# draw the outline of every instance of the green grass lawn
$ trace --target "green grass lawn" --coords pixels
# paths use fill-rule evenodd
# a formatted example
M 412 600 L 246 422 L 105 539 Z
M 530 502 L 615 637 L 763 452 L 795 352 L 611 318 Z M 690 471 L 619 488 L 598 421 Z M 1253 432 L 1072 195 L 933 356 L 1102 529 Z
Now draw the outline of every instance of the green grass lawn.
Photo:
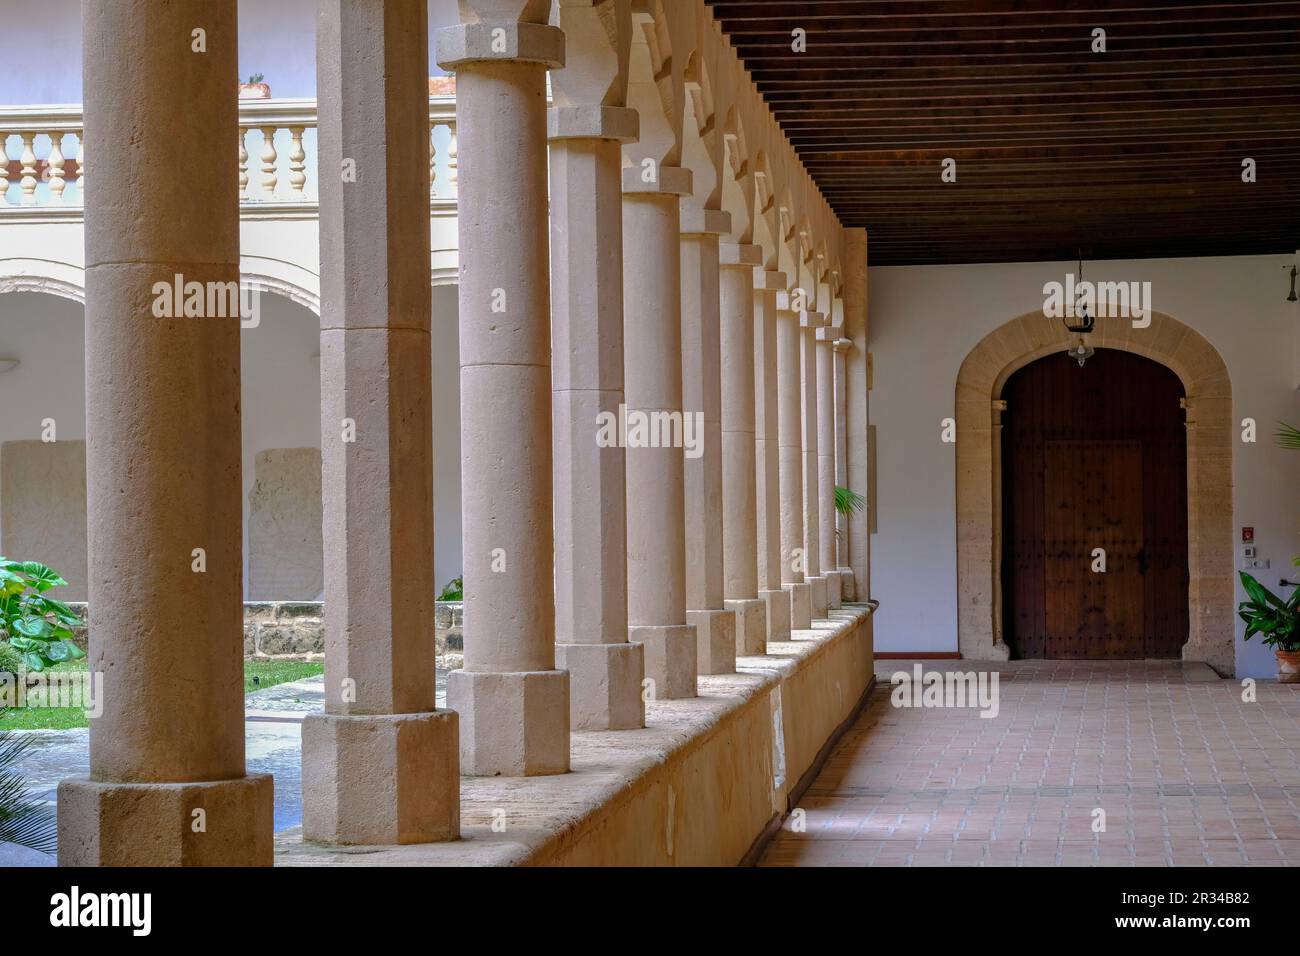
M 82 708 L 36 707 L 10 708 L 0 718 L 0 730 L 34 730 L 38 729 L 59 730 L 72 729 L 87 726 L 87 719 Z M 323 674 L 323 662 L 245 660 L 244 665 L 244 677 L 245 693 Z M 87 667 L 85 660 L 60 663 L 52 671 L 85 671 Z

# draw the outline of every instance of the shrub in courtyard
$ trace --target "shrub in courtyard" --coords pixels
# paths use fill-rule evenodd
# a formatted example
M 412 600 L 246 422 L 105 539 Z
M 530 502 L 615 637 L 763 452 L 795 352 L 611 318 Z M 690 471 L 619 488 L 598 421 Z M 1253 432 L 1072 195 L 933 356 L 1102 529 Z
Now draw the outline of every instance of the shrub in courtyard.
M 86 655 L 74 642 L 72 629 L 83 623 L 67 604 L 46 596 L 47 590 L 68 584 L 59 574 L 43 564 L 32 561 L 12 561 L 0 555 L 0 633 L 21 656 L 22 662 L 28 671 L 39 672 L 59 662 L 82 658 Z

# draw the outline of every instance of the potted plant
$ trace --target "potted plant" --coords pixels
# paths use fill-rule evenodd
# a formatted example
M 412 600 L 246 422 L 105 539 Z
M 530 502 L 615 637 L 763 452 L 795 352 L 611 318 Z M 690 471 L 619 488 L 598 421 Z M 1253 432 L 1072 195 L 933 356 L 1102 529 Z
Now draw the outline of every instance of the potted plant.
M 1288 600 L 1284 600 L 1271 592 L 1245 571 L 1238 573 L 1250 600 L 1240 602 L 1238 613 L 1247 626 L 1245 639 L 1249 641 L 1257 632 L 1263 636 L 1263 643 L 1273 647 L 1278 663 L 1278 680 L 1282 683 L 1300 683 L 1300 588 L 1296 589 Z
M 20 657 L 27 671 L 38 672 L 63 661 L 85 658 L 85 653 L 74 641 L 73 628 L 83 626 L 81 619 L 67 604 L 45 596 L 45 592 L 54 587 L 66 585 L 66 581 L 50 568 L 34 561 L 12 561 L 0 556 L 0 632 Z
M 269 99 L 271 95 L 270 87 L 264 80 L 264 74 L 256 73 L 249 76 L 248 81 L 239 83 L 239 99 Z

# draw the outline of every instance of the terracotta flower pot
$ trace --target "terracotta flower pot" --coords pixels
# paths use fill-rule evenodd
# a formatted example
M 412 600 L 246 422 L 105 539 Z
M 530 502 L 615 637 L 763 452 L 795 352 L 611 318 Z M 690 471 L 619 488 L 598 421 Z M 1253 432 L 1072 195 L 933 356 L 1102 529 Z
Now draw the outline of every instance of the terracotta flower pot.
M 1278 664 L 1278 683 L 1300 683 L 1300 650 L 1291 651 L 1275 650 L 1275 654 Z
M 269 99 L 271 95 L 269 84 L 263 82 L 261 83 L 239 83 L 239 99 Z

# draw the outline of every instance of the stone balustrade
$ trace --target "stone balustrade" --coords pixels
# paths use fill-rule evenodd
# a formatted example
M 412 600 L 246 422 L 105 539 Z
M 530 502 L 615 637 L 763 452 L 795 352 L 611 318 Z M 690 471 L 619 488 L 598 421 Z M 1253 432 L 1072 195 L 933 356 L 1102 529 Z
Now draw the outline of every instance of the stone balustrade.
M 82 139 L 83 117 L 81 105 L 0 107 L 0 211 L 0 215 L 80 218 L 86 185 L 87 160 Z M 317 100 L 309 98 L 240 100 L 236 162 L 242 215 L 247 218 L 314 213 L 317 196 L 316 140 Z M 454 93 L 440 92 L 430 96 L 430 168 L 433 205 L 454 203 L 457 194 L 458 148 Z

